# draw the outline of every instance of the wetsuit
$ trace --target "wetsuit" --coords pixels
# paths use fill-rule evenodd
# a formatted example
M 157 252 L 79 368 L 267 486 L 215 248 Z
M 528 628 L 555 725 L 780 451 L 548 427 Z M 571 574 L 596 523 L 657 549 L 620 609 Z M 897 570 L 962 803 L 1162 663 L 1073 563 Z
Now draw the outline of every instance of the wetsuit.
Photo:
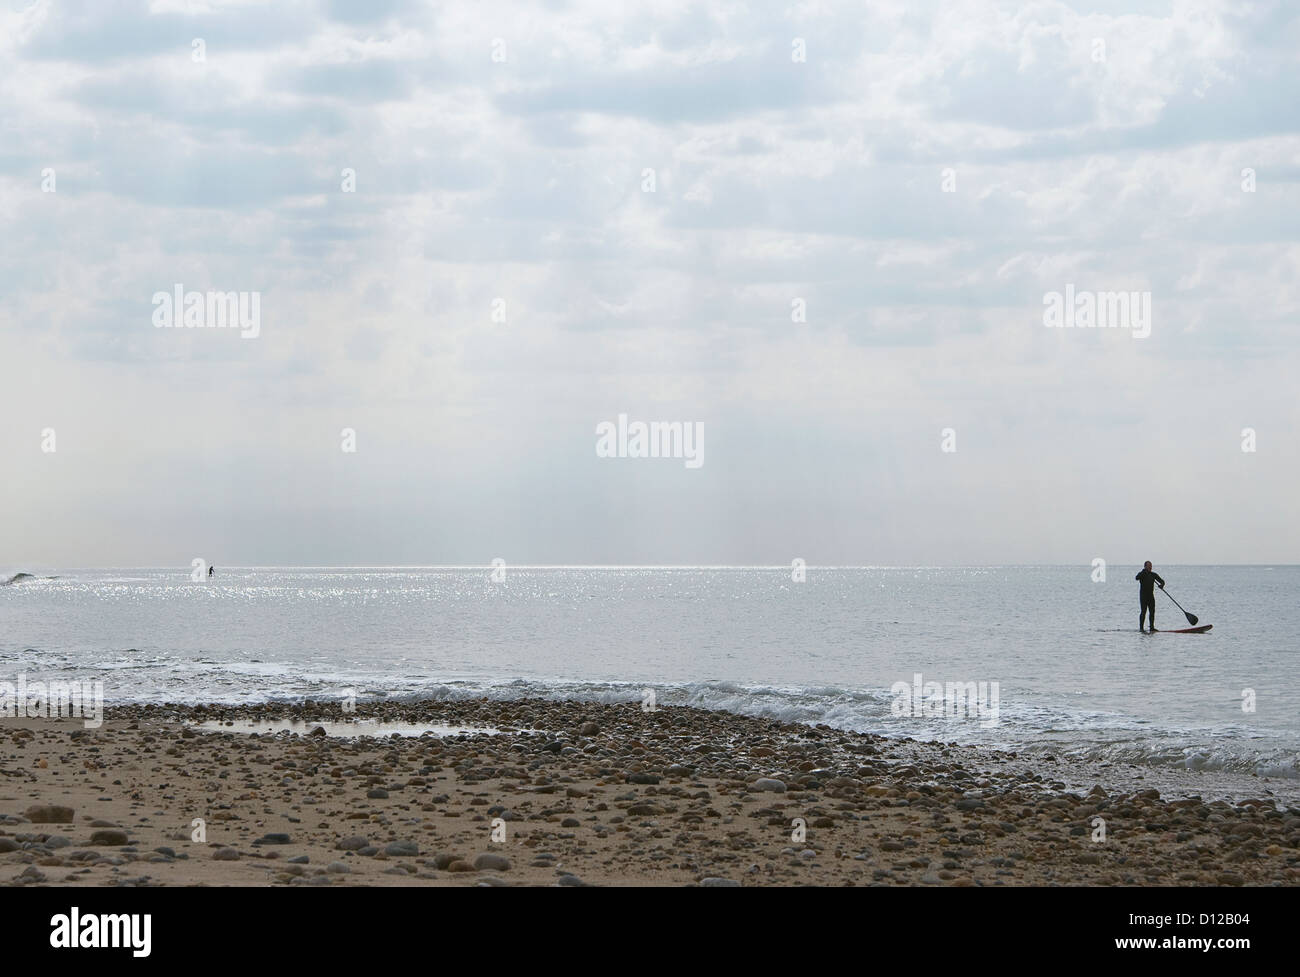
M 1164 583 L 1162 578 L 1153 571 L 1149 571 L 1144 568 L 1134 577 L 1140 584 L 1140 616 L 1139 627 L 1140 631 L 1149 612 L 1151 628 L 1154 632 L 1155 605 L 1154 594 L 1154 584 L 1158 582 L 1163 589 Z

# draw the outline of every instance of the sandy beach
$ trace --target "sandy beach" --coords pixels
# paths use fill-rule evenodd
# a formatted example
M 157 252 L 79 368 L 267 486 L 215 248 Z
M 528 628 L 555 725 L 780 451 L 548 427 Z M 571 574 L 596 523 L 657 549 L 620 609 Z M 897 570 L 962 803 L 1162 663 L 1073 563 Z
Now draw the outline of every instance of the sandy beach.
M 0 882 L 11 885 L 941 885 L 1293 885 L 1300 881 L 1300 811 L 1265 797 L 1229 802 L 1161 798 L 1155 790 L 1118 792 L 1103 783 L 1075 793 L 1026 770 L 998 768 L 976 751 L 679 707 L 643 712 L 638 704 L 479 700 L 363 704 L 347 716 L 337 703 L 243 707 L 118 707 L 97 730 L 76 721 L 8 720 L 0 725 Z M 493 730 L 497 733 L 346 738 L 313 731 L 316 724 L 359 721 Z M 247 723 L 296 722 L 306 735 L 242 733 Z

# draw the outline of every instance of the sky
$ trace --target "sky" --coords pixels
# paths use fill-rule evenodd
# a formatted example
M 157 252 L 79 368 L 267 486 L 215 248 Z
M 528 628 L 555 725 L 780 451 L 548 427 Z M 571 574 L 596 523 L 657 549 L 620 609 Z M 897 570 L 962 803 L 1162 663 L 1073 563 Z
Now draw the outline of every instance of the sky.
M 1300 397 L 1300 7 L 1281 2 L 494 3 L 24 2 L 0 1 L 0 565 L 14 570 L 95 566 L 471 564 L 944 565 L 1300 562 Z M 598 450 L 598 427 L 675 421 L 696 435 L 700 461 Z M 256 328 L 188 327 L 168 296 L 241 292 Z M 1105 328 L 1046 324 L 1053 294 L 1102 308 L 1108 293 L 1135 297 Z

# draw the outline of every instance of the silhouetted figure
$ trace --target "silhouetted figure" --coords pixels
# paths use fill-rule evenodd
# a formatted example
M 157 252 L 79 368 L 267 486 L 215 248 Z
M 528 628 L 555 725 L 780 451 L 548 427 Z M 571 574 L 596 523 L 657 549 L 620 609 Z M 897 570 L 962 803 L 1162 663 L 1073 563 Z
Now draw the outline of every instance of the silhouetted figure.
M 214 565 L 209 567 L 208 577 L 211 578 L 214 576 L 215 569 Z
M 1155 625 L 1155 613 L 1154 584 L 1158 583 L 1162 590 L 1165 585 L 1164 580 L 1152 570 L 1152 562 L 1146 561 L 1143 569 L 1134 577 L 1140 584 L 1140 613 L 1139 630 L 1143 631 L 1143 624 L 1149 612 L 1150 619 L 1150 629 L 1153 634 L 1156 630 Z

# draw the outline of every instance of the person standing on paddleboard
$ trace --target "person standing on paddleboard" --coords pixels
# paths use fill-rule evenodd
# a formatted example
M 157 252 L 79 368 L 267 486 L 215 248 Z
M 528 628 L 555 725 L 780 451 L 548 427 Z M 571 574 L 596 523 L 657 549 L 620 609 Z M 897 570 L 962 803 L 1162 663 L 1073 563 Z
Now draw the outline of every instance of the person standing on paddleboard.
M 1148 613 L 1150 617 L 1150 629 L 1153 634 L 1156 630 L 1154 625 L 1155 613 L 1154 584 L 1158 583 L 1162 591 L 1165 585 L 1164 580 L 1153 571 L 1151 561 L 1146 561 L 1143 569 L 1134 577 L 1140 584 L 1140 611 L 1139 631 L 1143 631 L 1143 626 Z

